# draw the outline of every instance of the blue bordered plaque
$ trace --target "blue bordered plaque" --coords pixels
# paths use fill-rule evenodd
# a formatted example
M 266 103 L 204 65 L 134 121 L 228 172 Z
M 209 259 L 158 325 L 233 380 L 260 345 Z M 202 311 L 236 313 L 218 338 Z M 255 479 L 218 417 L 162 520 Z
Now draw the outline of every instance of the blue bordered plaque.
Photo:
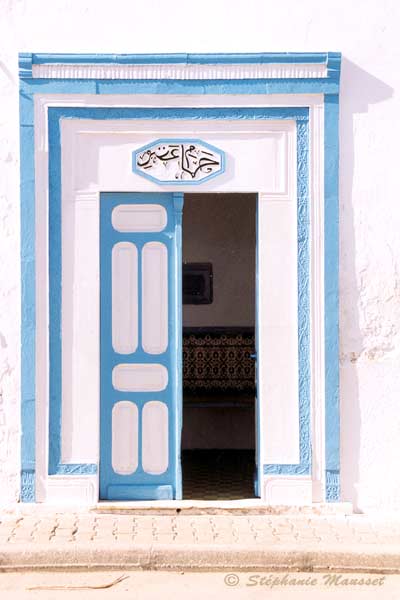
M 160 184 L 200 184 L 225 172 L 225 152 L 199 139 L 158 139 L 133 152 L 133 171 L 140 175 Z

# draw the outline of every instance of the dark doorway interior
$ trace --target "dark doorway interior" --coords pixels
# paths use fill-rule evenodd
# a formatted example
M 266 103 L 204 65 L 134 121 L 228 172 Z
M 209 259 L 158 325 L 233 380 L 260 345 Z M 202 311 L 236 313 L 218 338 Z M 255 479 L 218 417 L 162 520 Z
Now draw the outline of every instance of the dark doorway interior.
M 183 498 L 200 499 L 233 499 L 254 497 L 255 447 L 255 361 L 255 289 L 256 215 L 257 194 L 185 194 L 183 218 L 183 404 L 182 459 Z

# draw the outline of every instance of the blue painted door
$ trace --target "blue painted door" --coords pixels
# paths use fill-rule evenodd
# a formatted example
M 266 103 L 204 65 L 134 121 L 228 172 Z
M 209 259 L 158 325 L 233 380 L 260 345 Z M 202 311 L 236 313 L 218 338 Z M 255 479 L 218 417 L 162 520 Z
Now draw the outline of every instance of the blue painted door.
M 181 232 L 183 193 L 102 193 L 100 203 L 100 312 L 101 318 L 100 365 L 101 405 L 100 416 L 100 498 L 112 500 L 166 499 L 181 498 L 181 470 L 180 459 L 182 371 L 181 324 Z

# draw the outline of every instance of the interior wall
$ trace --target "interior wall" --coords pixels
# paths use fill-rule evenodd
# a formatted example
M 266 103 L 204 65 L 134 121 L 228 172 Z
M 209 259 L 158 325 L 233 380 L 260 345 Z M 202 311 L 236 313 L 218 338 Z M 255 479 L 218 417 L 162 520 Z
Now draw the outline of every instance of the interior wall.
M 184 405 L 183 418 L 183 427 L 181 445 L 182 450 L 191 449 L 225 449 L 243 450 L 255 449 L 255 415 L 254 406 L 226 407 L 196 407 Z
M 256 239 L 255 235 L 256 221 L 256 194 L 185 194 L 183 216 L 183 262 L 211 262 L 213 267 L 213 303 L 206 305 L 183 305 L 183 325 L 195 327 L 202 326 L 253 326 L 255 321 L 255 261 Z

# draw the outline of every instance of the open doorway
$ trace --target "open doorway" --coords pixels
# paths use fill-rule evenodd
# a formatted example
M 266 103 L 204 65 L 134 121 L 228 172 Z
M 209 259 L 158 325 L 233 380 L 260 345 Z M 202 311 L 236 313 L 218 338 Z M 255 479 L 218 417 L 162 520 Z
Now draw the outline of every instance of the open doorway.
M 256 216 L 257 194 L 204 194 L 185 194 L 183 217 L 183 410 L 182 452 L 183 499 L 227 500 L 254 497 L 255 450 L 256 442 L 255 404 L 256 392 L 255 360 L 256 254 Z

